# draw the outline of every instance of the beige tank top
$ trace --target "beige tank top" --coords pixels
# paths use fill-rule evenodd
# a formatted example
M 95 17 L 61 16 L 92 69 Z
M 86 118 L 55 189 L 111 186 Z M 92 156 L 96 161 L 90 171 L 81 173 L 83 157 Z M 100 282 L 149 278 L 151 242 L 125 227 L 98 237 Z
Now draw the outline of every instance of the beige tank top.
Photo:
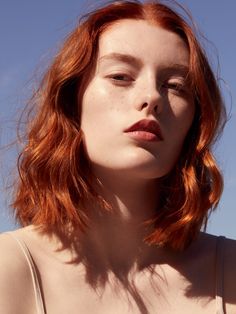
M 12 236 L 18 244 L 25 257 L 29 267 L 32 279 L 34 291 L 35 299 L 36 304 L 37 314 L 46 314 L 45 307 L 44 309 L 44 304 L 42 296 L 41 288 L 39 282 L 39 280 L 34 262 L 29 250 L 25 243 L 17 237 L 16 236 L 14 233 L 8 232 L 8 234 Z
M 224 266 L 224 246 L 223 244 L 225 237 L 221 236 L 217 238 L 216 253 L 216 271 L 215 292 L 216 314 L 225 314 L 223 295 L 223 288 Z M 27 261 L 31 274 L 33 285 L 35 297 L 36 306 L 37 310 L 37 314 L 46 314 L 45 308 L 43 300 L 41 288 L 39 282 L 39 280 L 34 262 L 30 252 L 27 246 L 23 241 L 16 237 L 14 233 L 8 232 L 8 234 L 12 236 L 18 244 Z

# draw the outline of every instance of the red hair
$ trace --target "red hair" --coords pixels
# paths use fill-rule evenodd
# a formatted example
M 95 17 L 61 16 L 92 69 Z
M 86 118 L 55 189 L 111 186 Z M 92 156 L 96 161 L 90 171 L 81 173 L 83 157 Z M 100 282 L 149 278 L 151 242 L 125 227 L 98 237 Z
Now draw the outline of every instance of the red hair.
M 89 167 L 89 162 L 84 150 L 80 125 L 80 112 L 77 95 L 78 91 L 83 92 L 82 79 L 88 77 L 96 59 L 99 37 L 108 27 L 116 21 L 124 19 L 140 19 L 149 21 L 179 35 L 185 42 L 189 48 L 190 58 L 189 70 L 196 109 L 194 120 L 186 139 L 178 161 L 173 170 L 162 179 L 161 207 L 157 209 L 155 220 L 148 222 L 156 227 L 153 231 L 145 240 L 152 244 L 167 245 L 177 250 L 185 248 L 198 234 L 202 225 L 206 223 L 209 211 L 217 206 L 222 191 L 223 183 L 221 175 L 211 152 L 211 148 L 217 135 L 222 128 L 225 116 L 225 110 L 218 84 L 205 55 L 192 29 L 182 17 L 169 7 L 157 1 L 143 4 L 136 1 L 117 1 L 88 14 L 78 27 L 70 34 L 45 75 L 37 91 L 32 99 L 32 103 L 37 109 L 36 115 L 30 123 L 25 147 L 21 153 L 18 162 L 20 178 L 17 184 L 15 197 L 13 205 L 16 217 L 22 225 L 34 224 L 49 230 L 53 227 L 62 228 L 69 225 L 75 228 L 80 228 L 84 230 L 88 222 L 86 207 L 87 200 L 94 199 L 104 205 L 104 201 L 95 191 L 93 187 L 93 176 Z

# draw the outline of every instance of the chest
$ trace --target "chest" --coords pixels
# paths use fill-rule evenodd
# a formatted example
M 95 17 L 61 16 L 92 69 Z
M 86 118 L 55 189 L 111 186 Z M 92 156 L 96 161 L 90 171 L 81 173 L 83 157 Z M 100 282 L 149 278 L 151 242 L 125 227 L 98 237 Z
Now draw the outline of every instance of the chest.
M 63 271 L 53 271 L 52 269 L 50 274 L 46 272 L 42 275 L 42 282 L 45 304 L 48 313 L 53 314 L 75 313 L 98 314 L 123 314 L 127 313 L 140 314 L 170 314 L 187 313 L 191 310 L 191 314 L 208 313 L 216 313 L 214 290 L 214 272 L 209 272 L 202 276 L 198 276 L 198 280 L 192 275 L 191 280 L 185 276 L 167 266 L 163 266 L 151 272 L 146 271 L 130 278 L 126 275 L 118 277 L 108 272 L 100 273 L 97 275 L 90 273 L 82 268 L 77 269 L 63 268 Z

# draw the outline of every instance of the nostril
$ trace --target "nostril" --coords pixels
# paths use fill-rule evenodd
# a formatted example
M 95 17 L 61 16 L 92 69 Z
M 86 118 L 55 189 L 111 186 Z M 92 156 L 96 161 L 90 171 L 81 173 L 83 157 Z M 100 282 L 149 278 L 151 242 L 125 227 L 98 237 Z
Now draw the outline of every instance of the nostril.
M 152 105 L 147 102 L 144 102 L 141 107 L 141 111 L 142 110 L 149 107 L 150 109 L 151 110 L 156 113 L 158 113 L 159 108 L 158 104 L 154 104 Z
M 146 101 L 144 104 L 143 102 L 142 109 L 143 109 L 147 107 L 148 105 L 148 103 Z

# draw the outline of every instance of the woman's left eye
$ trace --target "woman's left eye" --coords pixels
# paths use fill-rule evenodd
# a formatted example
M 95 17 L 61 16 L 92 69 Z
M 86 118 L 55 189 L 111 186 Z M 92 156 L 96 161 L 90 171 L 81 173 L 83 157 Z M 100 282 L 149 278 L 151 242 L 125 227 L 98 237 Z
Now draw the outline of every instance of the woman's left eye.
M 185 85 L 183 83 L 173 82 L 167 82 L 163 84 L 162 87 L 173 91 L 176 93 L 181 94 L 179 93 L 184 93 L 185 91 Z

